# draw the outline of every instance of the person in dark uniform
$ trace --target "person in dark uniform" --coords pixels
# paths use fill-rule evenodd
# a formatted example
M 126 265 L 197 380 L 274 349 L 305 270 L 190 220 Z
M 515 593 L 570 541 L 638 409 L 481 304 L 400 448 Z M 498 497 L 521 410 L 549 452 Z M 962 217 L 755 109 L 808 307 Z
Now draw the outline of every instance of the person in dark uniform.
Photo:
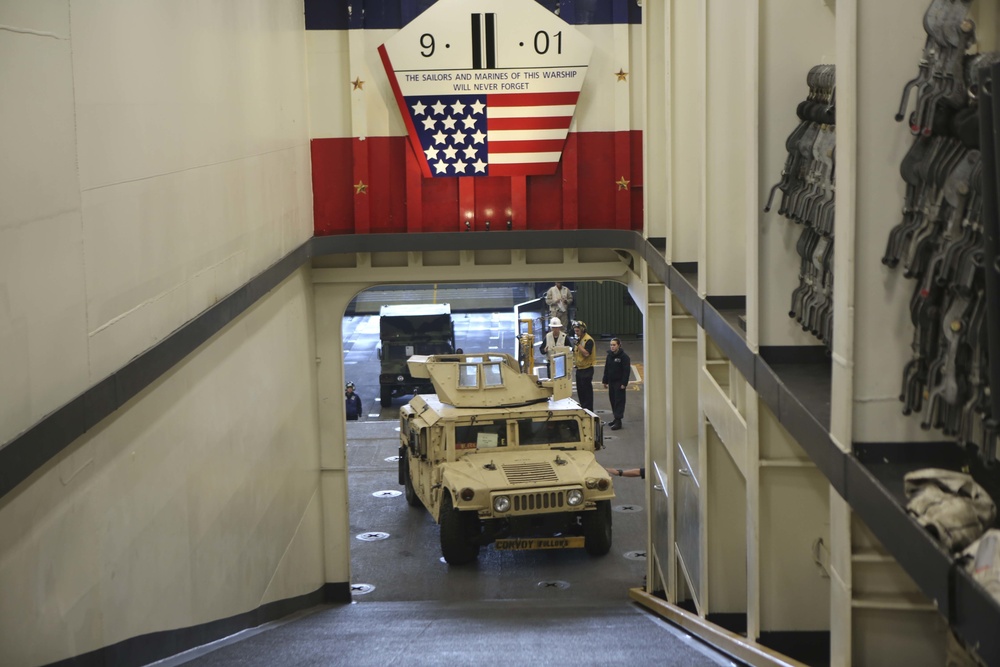
M 573 346 L 574 362 L 576 369 L 576 380 L 579 402 L 582 407 L 594 411 L 593 381 L 595 357 L 595 342 L 587 333 L 586 324 L 580 320 L 573 323 L 576 341 Z
M 614 419 L 610 425 L 611 430 L 618 430 L 622 428 L 622 422 L 626 401 L 626 387 L 630 378 L 631 369 L 629 357 L 622 347 L 620 339 L 616 337 L 610 340 L 610 349 L 607 354 L 602 381 L 603 386 L 608 389 L 610 402 Z
M 354 382 L 347 382 L 345 388 L 346 419 L 354 421 L 358 420 L 362 413 L 362 406 L 360 398 L 354 391 L 355 387 Z

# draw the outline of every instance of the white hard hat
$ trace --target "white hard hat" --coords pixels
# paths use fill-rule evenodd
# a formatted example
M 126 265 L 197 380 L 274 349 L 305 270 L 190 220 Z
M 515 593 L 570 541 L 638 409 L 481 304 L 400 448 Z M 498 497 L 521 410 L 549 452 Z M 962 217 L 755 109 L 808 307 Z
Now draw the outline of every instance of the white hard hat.
M 561 327 L 563 326 L 561 320 L 557 317 L 552 317 L 549 323 L 550 328 L 551 327 Z

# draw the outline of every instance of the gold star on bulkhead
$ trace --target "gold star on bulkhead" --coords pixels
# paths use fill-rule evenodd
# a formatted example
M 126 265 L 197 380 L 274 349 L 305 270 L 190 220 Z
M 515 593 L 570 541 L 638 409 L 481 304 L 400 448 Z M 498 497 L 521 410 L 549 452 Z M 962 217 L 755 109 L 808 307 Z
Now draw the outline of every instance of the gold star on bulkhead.
M 619 180 L 615 182 L 617 183 L 619 191 L 624 190 L 628 190 L 630 181 L 626 180 L 622 175 Z
M 624 71 L 621 67 L 618 72 L 615 73 L 616 76 L 618 81 L 625 81 L 627 80 L 628 72 Z
M 359 180 L 359 182 L 353 186 L 355 189 L 355 194 L 367 194 L 368 185 Z
M 363 86 L 365 82 L 358 77 L 352 82 L 353 90 L 363 90 Z

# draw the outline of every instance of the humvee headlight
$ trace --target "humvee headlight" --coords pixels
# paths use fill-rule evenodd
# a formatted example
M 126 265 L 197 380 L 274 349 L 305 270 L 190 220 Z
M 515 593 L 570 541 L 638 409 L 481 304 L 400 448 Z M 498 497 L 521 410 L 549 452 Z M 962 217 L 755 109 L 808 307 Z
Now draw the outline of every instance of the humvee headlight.
M 609 485 L 609 481 L 605 478 L 594 478 L 586 478 L 585 485 L 587 489 L 598 489 L 603 491 L 607 489 Z
M 602 478 L 598 480 L 597 488 L 601 491 L 606 491 L 610 486 L 610 480 L 606 478 Z
M 461 499 L 466 502 L 472 501 L 475 495 L 475 491 L 471 488 L 466 487 L 461 490 L 459 494 Z
M 510 510 L 511 505 L 510 498 L 504 495 L 494 497 L 493 504 L 494 510 L 498 513 L 504 513 Z
M 578 489 L 573 489 L 567 492 L 567 501 L 570 506 L 577 506 L 583 503 L 584 497 L 583 492 Z

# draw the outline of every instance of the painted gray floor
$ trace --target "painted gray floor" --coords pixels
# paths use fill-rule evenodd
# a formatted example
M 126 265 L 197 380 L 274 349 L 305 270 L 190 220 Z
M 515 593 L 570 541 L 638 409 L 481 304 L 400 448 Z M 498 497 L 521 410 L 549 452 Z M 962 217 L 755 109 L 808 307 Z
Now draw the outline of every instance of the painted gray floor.
M 407 506 L 397 479 L 398 407 L 407 397 L 385 408 L 378 403 L 377 317 L 359 316 L 344 319 L 346 378 L 356 383 L 368 418 L 347 426 L 352 573 L 353 604 L 313 609 L 160 663 L 212 666 L 233 665 L 600 665 L 604 664 L 731 665 L 736 663 L 628 600 L 627 589 L 642 585 L 645 571 L 646 525 L 645 488 L 641 479 L 615 479 L 614 541 L 610 555 L 592 558 L 582 550 L 501 552 L 485 547 L 475 565 L 454 568 L 441 561 L 437 526 L 426 511 Z M 641 464 L 644 443 L 641 341 L 625 341 L 624 346 L 637 366 L 627 404 L 625 429 L 608 433 L 606 450 L 597 455 L 609 467 L 633 467 Z M 514 351 L 514 317 L 508 314 L 462 314 L 455 316 L 457 345 L 470 352 L 483 350 Z M 595 408 L 610 420 L 607 392 L 597 383 Z M 598 340 L 599 360 L 603 360 L 609 344 Z M 368 541 L 372 534 L 384 534 L 386 538 Z
M 734 664 L 690 636 L 629 604 L 582 604 L 551 599 L 546 601 L 400 602 L 361 602 L 317 611 L 292 622 L 265 628 L 189 661 L 188 665 L 221 666 L 236 665 L 348 665 L 358 667 L 392 665 L 572 665 L 576 666 L 622 664 L 696 667 Z

